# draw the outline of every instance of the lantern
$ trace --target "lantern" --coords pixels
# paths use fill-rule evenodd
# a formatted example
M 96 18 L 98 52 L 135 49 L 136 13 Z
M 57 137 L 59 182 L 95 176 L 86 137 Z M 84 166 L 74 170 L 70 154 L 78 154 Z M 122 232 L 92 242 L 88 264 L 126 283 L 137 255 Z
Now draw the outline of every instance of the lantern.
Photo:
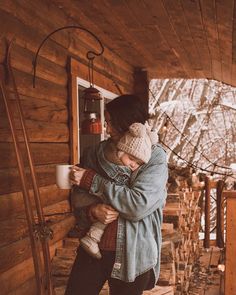
M 93 113 L 87 112 L 88 113 L 84 113 L 85 117 L 85 119 L 83 120 L 81 128 L 82 134 L 101 134 L 102 132 L 102 126 L 101 121 L 97 113 Z
M 82 134 L 101 134 L 102 132 L 102 124 L 100 119 L 100 115 L 97 111 L 97 102 L 101 100 L 102 98 L 100 93 L 99 90 L 94 87 L 93 78 L 93 62 L 94 56 L 87 55 L 88 60 L 89 58 L 88 69 L 90 87 L 86 88 L 83 93 L 84 103 L 84 114 L 85 118 L 83 122 L 82 123 L 81 130 Z
M 84 97 L 84 115 L 85 119 L 82 123 L 81 130 L 82 134 L 101 134 L 102 132 L 102 126 L 99 114 L 97 113 L 96 106 L 97 108 L 96 102 L 101 100 L 102 98 L 99 91 L 91 85 L 90 87 L 85 89 L 83 95 L 84 93 L 83 99 Z

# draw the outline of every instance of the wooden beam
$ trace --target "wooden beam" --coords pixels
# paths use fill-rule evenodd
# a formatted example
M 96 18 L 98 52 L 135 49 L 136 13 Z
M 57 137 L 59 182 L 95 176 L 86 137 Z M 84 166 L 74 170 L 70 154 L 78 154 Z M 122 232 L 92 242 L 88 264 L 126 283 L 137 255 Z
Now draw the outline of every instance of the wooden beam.
M 236 294 L 236 258 L 235 260 L 236 246 L 235 232 L 236 224 L 236 191 L 224 191 L 222 196 L 226 198 L 226 252 L 225 285 L 225 293 L 223 294 Z
M 204 246 L 205 248 L 209 248 L 210 246 L 210 181 L 208 177 L 206 177 L 205 180 L 205 229 Z
M 233 44 L 232 40 L 233 30 L 233 24 L 234 4 L 234 0 L 225 0 L 224 2 L 218 1 L 216 1 L 216 12 L 217 28 L 219 36 L 219 46 L 221 55 L 222 71 L 222 80 L 224 83 L 231 84 L 232 80 L 232 61 L 233 57 L 232 50 Z
M 78 99 L 78 87 L 76 71 L 73 66 L 74 64 L 70 58 L 69 63 L 69 86 L 68 84 L 69 92 L 69 116 L 70 144 L 70 163 L 74 165 L 78 163 L 79 163 L 79 156 L 80 152 L 79 149 L 80 146 L 79 141 L 79 120 L 78 115 L 79 111 L 78 106 L 79 108 Z
M 134 93 L 138 96 L 144 101 L 146 107 L 147 113 L 148 111 L 149 91 L 149 82 L 148 75 L 147 71 L 140 68 L 135 68 L 134 73 Z
M 224 182 L 223 180 L 219 180 L 217 183 L 216 197 L 217 199 L 217 215 L 216 234 L 216 244 L 219 248 L 223 248 L 224 246 L 224 205 L 222 195 L 223 190 L 224 186 Z

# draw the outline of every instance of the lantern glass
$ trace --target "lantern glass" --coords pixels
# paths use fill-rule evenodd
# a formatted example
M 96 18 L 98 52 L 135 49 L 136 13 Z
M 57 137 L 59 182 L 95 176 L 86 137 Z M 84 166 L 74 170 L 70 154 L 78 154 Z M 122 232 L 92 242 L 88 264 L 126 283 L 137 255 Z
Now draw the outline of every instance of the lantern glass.
M 91 86 L 83 91 L 84 107 L 84 119 L 82 122 L 81 126 L 81 130 L 82 134 L 101 134 L 102 132 L 102 126 L 100 116 L 100 101 L 102 98 L 100 92 L 95 88 Z
M 97 105 L 98 103 L 102 98 L 100 93 L 99 90 L 91 86 L 90 87 L 85 89 L 83 94 L 84 102 L 84 112 L 86 112 L 95 113 L 97 109 Z

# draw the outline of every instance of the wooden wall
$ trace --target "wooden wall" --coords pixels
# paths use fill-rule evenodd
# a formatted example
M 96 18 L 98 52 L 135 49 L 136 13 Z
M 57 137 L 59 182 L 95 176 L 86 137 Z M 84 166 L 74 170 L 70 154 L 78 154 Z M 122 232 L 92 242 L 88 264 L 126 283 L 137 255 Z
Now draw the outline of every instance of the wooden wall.
M 97 48 L 97 44 L 84 33 L 72 31 L 64 31 L 56 34 L 49 40 L 41 50 L 37 72 L 36 88 L 32 88 L 32 61 L 37 48 L 44 37 L 53 30 L 64 25 L 77 24 L 75 20 L 70 18 L 50 1 L 12 0 L 1 1 L 0 16 L 1 33 L 0 38 L 0 63 L 4 61 L 6 50 L 6 45 L 14 36 L 15 40 L 12 52 L 12 63 L 19 93 L 22 103 L 40 187 L 40 191 L 45 213 L 66 212 L 70 210 L 69 203 L 69 190 L 58 190 L 55 184 L 55 164 L 60 163 L 70 163 L 69 113 L 68 108 L 69 95 L 68 88 L 68 72 L 67 68 L 68 56 L 72 56 L 80 62 L 78 76 L 87 80 L 86 53 L 88 49 Z M 1 294 L 34 294 L 34 276 L 28 232 L 24 212 L 24 207 L 20 183 L 12 141 L 3 101 L 0 94 L 0 230 L 0 276 Z M 105 47 L 105 54 L 95 60 L 95 84 L 117 93 L 116 82 L 124 93 L 132 91 L 133 81 L 133 69 Z M 54 231 L 54 238 L 50 243 L 52 256 L 56 246 L 60 245 L 61 241 L 74 223 L 73 217 L 69 215 L 52 217 L 48 219 Z M 19 127 L 13 92 L 11 94 L 11 102 L 15 115 L 16 123 Z M 101 77 L 96 82 L 96 76 Z M 22 138 L 20 129 L 18 135 Z

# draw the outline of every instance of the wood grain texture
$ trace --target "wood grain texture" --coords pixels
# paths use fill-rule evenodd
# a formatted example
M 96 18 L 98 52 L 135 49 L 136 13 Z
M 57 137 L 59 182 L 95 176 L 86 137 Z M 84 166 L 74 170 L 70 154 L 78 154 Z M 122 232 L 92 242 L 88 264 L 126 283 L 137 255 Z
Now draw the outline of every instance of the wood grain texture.
M 233 0 L 222 1 L 182 0 L 170 1 L 172 0 L 140 1 L 133 0 L 111 1 L 106 0 L 89 2 L 85 1 L 74 2 L 70 0 L 65 3 L 61 0 L 53 0 L 54 4 L 64 10 L 66 14 L 76 20 L 76 12 L 79 20 L 86 27 L 93 28 L 107 47 L 114 53 L 122 57 L 124 61 L 128 62 L 131 66 L 145 68 L 151 73 L 150 77 L 155 78 L 201 78 L 216 79 L 225 83 L 235 85 L 235 70 L 233 66 L 235 58 L 235 5 Z

